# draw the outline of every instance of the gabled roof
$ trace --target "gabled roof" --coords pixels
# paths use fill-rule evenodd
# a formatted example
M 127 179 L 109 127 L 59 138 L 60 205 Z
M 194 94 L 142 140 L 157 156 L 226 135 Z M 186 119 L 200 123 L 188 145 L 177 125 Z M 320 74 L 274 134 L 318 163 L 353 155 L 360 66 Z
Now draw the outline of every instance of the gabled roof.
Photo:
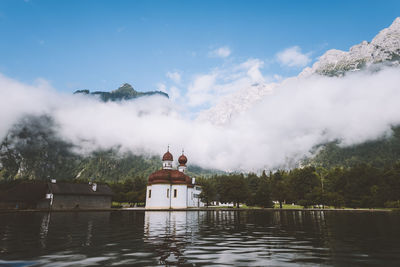
M 97 185 L 97 187 L 96 191 L 92 191 L 92 185 L 86 184 L 61 183 L 48 183 L 49 188 L 50 192 L 54 194 L 55 195 L 98 195 L 109 196 L 113 195 L 113 193 L 111 189 L 108 185 Z
M 6 191 L 0 192 L 0 201 L 4 201 L 8 202 L 12 201 L 29 202 L 33 202 L 38 201 L 45 198 L 47 193 L 52 193 L 55 195 L 82 195 L 105 196 L 112 196 L 113 194 L 111 188 L 107 185 L 97 185 L 97 190 L 95 191 L 92 190 L 92 185 L 86 184 L 62 183 L 28 182 L 23 182 L 16 185 L 10 189 Z
M 45 198 L 47 191 L 48 187 L 46 183 L 42 182 L 29 183 L 27 182 L 23 182 L 16 185 L 12 188 L 4 192 L 0 192 L 0 201 L 21 201 L 32 202 L 40 200 Z

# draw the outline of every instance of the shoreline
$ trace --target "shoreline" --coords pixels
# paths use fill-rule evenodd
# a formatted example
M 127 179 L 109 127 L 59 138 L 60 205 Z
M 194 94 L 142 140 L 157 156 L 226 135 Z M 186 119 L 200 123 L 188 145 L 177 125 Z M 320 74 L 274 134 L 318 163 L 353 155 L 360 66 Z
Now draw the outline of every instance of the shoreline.
M 6 209 L 0 210 L 0 214 L 5 213 L 13 213 L 36 212 L 92 212 L 110 212 L 119 211 L 117 212 L 126 211 L 134 211 L 157 212 L 173 212 L 181 211 L 179 212 L 198 211 L 236 211 L 240 212 L 247 211 L 269 211 L 280 212 L 284 211 L 319 212 L 382 212 L 394 212 L 397 210 L 383 209 L 348 209 L 350 208 L 342 209 L 318 209 L 314 208 L 308 209 L 291 209 L 269 208 L 256 208 L 252 209 L 246 208 L 219 208 L 212 207 L 208 208 L 196 208 L 174 209 L 156 209 L 134 208 L 121 208 L 99 209 L 76 209 L 54 210 L 34 209 L 14 210 L 10 210 Z

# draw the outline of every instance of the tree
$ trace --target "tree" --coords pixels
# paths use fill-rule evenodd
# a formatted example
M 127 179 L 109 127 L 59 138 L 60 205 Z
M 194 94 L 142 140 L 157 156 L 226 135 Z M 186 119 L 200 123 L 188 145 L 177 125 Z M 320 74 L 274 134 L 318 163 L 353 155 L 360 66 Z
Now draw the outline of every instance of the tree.
M 245 179 L 249 190 L 249 196 L 246 202 L 246 204 L 250 206 L 257 205 L 257 191 L 259 187 L 260 179 L 257 175 L 253 173 L 249 173 Z
M 0 158 L 1 164 L 5 170 L 4 174 L 8 179 L 21 178 L 46 180 L 50 178 L 54 178 L 67 180 L 76 176 L 76 169 L 78 156 L 72 152 L 73 145 L 59 138 L 56 133 L 56 126 L 52 118 L 48 116 L 26 116 L 10 130 L 0 146 Z
M 314 167 L 307 167 L 303 168 L 293 169 L 289 174 L 290 191 L 294 198 L 297 202 L 301 201 L 303 203 L 307 203 L 307 194 L 310 194 L 314 189 L 316 187 L 320 189 L 321 187 L 321 183 L 319 178 L 316 172 Z
M 256 204 L 265 208 L 268 208 L 273 207 L 273 203 L 271 199 L 270 184 L 267 178 L 262 176 L 259 180 L 258 187 L 255 196 L 255 202 Z
M 219 195 L 220 201 L 224 203 L 228 203 L 233 202 L 239 208 L 240 204 L 247 200 L 249 193 L 248 187 L 243 174 L 231 174 L 229 175 L 225 175 L 221 176 L 218 180 L 217 188 L 217 192 Z
M 281 209 L 282 209 L 282 205 L 285 200 L 288 196 L 288 177 L 286 172 L 284 171 L 279 170 L 274 173 L 270 173 L 271 189 L 272 197 L 273 199 L 278 201 Z M 265 173 L 264 171 L 264 175 L 266 176 Z
M 208 207 L 212 201 L 216 200 L 217 192 L 215 184 L 212 179 L 203 179 L 199 181 L 199 183 L 202 188 L 202 190 L 199 196 L 202 202 L 206 203 L 207 208 Z

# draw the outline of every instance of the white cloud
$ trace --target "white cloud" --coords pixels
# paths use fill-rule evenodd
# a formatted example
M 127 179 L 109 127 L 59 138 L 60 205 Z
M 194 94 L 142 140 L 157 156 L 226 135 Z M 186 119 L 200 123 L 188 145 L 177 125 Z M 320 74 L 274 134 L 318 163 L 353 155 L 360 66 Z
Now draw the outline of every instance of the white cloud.
M 278 62 L 282 65 L 292 67 L 303 67 L 307 65 L 311 62 L 310 54 L 309 53 L 305 54 L 302 53 L 300 47 L 296 46 L 295 46 L 288 48 L 280 52 L 276 55 Z
M 173 71 L 175 72 L 168 72 L 167 71 L 166 76 L 170 79 L 175 83 L 179 84 L 181 81 L 181 73 L 177 71 Z
M 212 57 L 216 57 L 225 58 L 229 56 L 230 56 L 231 52 L 232 52 L 230 48 L 228 46 L 224 46 L 222 47 L 221 47 L 209 52 L 209 56 Z
M 206 121 L 191 120 L 185 117 L 183 107 L 163 97 L 146 97 L 131 101 L 103 103 L 89 96 L 62 94 L 55 91 L 43 80 L 34 85 L 27 85 L 0 75 L 0 99 L 8 99 L 0 105 L 0 138 L 3 138 L 13 123 L 26 114 L 51 114 L 57 123 L 60 136 L 74 143 L 84 151 L 115 146 L 120 146 L 135 153 L 155 155 L 163 153 L 167 144 L 171 144 L 172 151 L 176 156 L 184 146 L 190 164 L 196 164 L 208 168 L 218 168 L 226 170 L 255 170 L 266 167 L 279 167 L 308 153 L 312 147 L 318 144 L 338 139 L 344 145 L 350 145 L 377 138 L 390 132 L 391 125 L 400 125 L 400 111 L 397 106 L 400 101 L 400 68 L 386 68 L 376 73 L 364 72 L 352 73 L 342 77 L 325 77 L 317 75 L 308 77 L 286 79 L 274 87 L 274 91 L 245 112 L 232 118 L 231 123 L 221 126 L 216 126 Z M 217 95 L 221 92 L 230 92 L 237 88 L 244 88 L 254 78 L 259 76 L 247 74 L 254 64 L 246 63 L 230 70 L 216 70 L 211 73 L 196 78 L 192 85 L 192 93 Z
M 185 97 L 187 98 L 187 104 L 192 107 L 202 106 L 206 107 L 217 103 L 221 97 L 233 93 L 239 89 L 246 88 L 255 83 L 265 82 L 260 70 L 263 66 L 263 61 L 256 59 L 249 59 L 243 63 L 223 68 L 216 68 L 209 73 L 196 76 L 189 86 Z
M 169 91 L 169 97 L 170 97 L 172 101 L 174 101 L 178 100 L 181 96 L 180 91 L 177 87 L 173 86 L 169 89 L 168 93 Z
M 157 86 L 157 90 L 163 92 L 167 93 L 166 86 L 164 83 L 158 83 Z

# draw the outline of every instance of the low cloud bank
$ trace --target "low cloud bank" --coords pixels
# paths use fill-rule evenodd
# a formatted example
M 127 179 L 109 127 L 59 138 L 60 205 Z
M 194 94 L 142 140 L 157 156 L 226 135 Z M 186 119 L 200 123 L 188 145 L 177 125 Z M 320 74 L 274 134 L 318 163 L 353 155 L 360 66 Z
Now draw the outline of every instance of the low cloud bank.
M 27 85 L 0 75 L 0 96 L 3 101 L 0 107 L 0 139 L 4 138 L 11 126 L 26 114 L 49 114 L 55 119 L 61 137 L 77 145 L 80 152 L 85 153 L 101 148 L 120 146 L 122 150 L 129 150 L 136 154 L 158 155 L 164 152 L 169 143 L 176 157 L 184 147 L 189 160 L 188 164 L 195 164 L 207 168 L 216 168 L 229 171 L 236 170 L 255 171 L 260 169 L 286 166 L 307 154 L 316 145 L 338 139 L 342 145 L 352 145 L 390 134 L 390 126 L 400 124 L 400 68 L 387 68 L 377 72 L 356 72 L 343 77 L 324 77 L 316 75 L 308 77 L 286 79 L 275 87 L 274 91 L 245 112 L 232 119 L 228 125 L 216 126 L 210 123 L 187 119 L 184 115 L 185 109 L 162 97 L 146 97 L 131 101 L 103 103 L 92 97 L 81 95 L 71 95 L 58 93 L 42 80 L 34 85 Z

